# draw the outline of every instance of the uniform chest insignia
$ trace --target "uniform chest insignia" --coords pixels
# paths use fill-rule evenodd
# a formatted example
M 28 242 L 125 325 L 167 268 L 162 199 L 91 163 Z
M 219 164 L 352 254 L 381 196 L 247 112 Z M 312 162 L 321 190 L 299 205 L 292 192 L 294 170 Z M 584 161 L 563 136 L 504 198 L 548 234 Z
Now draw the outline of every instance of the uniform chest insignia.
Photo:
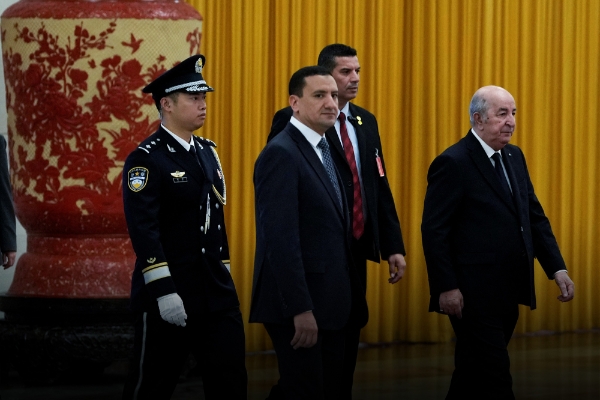
M 176 172 L 171 173 L 171 177 L 172 176 L 176 178 L 179 178 L 184 176 L 185 174 L 185 172 L 176 171 Z
M 134 167 L 129 170 L 128 175 L 128 187 L 134 192 L 138 192 L 142 190 L 146 185 L 148 180 L 149 170 L 143 167 Z
M 176 150 L 174 148 L 167 144 L 167 149 L 168 147 L 169 152 L 176 152 Z
M 152 257 L 148 259 L 147 258 L 147 262 L 150 264 L 152 264 L 156 261 L 156 257 Z

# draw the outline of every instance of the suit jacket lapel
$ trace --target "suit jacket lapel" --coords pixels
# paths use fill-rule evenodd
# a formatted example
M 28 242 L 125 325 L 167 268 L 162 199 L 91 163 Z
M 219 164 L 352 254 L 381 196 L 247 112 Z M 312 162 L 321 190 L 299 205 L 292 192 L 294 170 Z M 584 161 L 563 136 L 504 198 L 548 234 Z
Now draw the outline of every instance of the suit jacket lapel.
M 476 138 L 472 136 L 474 134 L 470 132 L 467 135 L 466 140 L 467 146 L 470 151 L 469 153 L 474 163 L 486 180 L 497 194 L 506 204 L 510 208 L 514 210 L 515 206 L 510 194 L 506 193 L 497 177 L 494 167 L 490 161 L 481 145 Z
M 356 118 L 358 115 L 358 110 L 351 102 L 349 106 L 350 112 L 353 118 L 349 120 L 353 126 L 355 130 L 359 149 L 358 148 L 361 167 L 362 169 L 368 162 L 367 157 L 375 157 L 375 155 L 367 155 L 367 141 L 366 132 L 369 128 L 364 124 L 360 125 L 356 122 Z
M 206 147 L 202 145 L 199 141 L 194 138 L 194 142 L 196 147 L 197 154 L 204 177 L 209 183 L 213 183 L 214 174 L 212 173 L 214 170 L 206 159 L 205 155 Z M 212 158 L 212 152 L 209 148 L 210 155 Z
M 520 214 L 522 199 L 519 186 L 517 180 L 515 173 L 515 166 L 512 154 L 510 150 L 505 147 L 501 150 L 502 156 L 507 173 L 510 183 L 516 208 L 518 213 Z
M 327 130 L 325 134 L 327 139 L 330 146 L 331 151 L 337 151 L 345 161 L 345 155 L 343 147 L 338 134 L 335 128 L 335 126 L 334 126 Z
M 343 218 L 344 215 L 340 202 L 344 199 L 338 199 L 336 192 L 324 166 L 311 145 L 297 128 L 290 124 L 288 124 L 288 132 L 292 138 L 297 144 L 300 151 L 307 160 L 310 167 L 314 170 L 325 187 L 337 210 Z M 341 192 L 342 187 L 338 177 L 338 183 L 340 187 L 340 195 L 344 196 L 343 192 Z
M 167 146 L 167 153 L 170 158 L 182 168 L 183 172 L 197 180 L 202 185 L 206 177 L 202 168 L 194 159 L 193 155 L 186 151 L 184 147 L 167 132 L 161 128 L 161 140 L 164 140 Z

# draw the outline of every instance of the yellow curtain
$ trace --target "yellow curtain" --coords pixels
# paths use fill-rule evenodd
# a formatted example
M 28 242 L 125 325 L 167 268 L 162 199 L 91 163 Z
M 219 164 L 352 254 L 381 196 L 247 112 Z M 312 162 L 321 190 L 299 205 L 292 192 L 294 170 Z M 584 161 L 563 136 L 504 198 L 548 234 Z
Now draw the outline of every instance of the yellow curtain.
M 435 156 L 466 134 L 469 128 L 468 105 L 474 90 L 486 84 L 502 85 L 514 95 L 518 109 L 516 134 L 512 141 L 524 150 L 537 194 L 549 217 L 577 289 L 575 301 L 563 305 L 556 300 L 558 289 L 536 266 L 537 311 L 522 310 L 517 332 L 578 330 L 600 327 L 599 289 L 600 223 L 600 149 L 598 140 L 600 3 L 596 0 L 341 0 L 188 0 L 204 16 L 201 51 L 208 58 L 204 76 L 216 91 L 209 96 L 208 119 L 200 134 L 217 141 L 228 184 L 227 220 L 233 273 L 246 321 L 249 314 L 255 240 L 252 178 L 254 162 L 265 143 L 274 111 L 287 105 L 287 83 L 292 73 L 302 66 L 315 64 L 320 48 L 339 41 L 357 48 L 362 68 L 360 90 L 355 102 L 373 112 L 378 118 L 388 172 L 407 247 L 408 270 L 404 279 L 394 287 L 386 283 L 387 265 L 369 265 L 368 301 L 372 318 L 361 336 L 367 342 L 409 341 L 414 342 L 450 340 L 452 332 L 446 317 L 427 313 L 428 289 L 426 269 L 421 245 L 420 224 L 428 166 Z M 248 351 L 268 349 L 272 346 L 261 324 L 246 325 Z

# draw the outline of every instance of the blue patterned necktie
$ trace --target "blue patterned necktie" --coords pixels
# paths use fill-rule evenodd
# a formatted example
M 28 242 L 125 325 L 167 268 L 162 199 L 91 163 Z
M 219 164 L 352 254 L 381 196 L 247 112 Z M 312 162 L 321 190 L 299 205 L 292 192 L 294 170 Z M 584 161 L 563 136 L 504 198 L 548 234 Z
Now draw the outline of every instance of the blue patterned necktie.
M 342 204 L 341 195 L 336 173 L 335 167 L 332 160 L 328 144 L 324 136 L 316 146 L 321 150 L 322 154 L 323 164 L 326 170 L 328 175 L 337 195 L 338 200 L 341 208 Z

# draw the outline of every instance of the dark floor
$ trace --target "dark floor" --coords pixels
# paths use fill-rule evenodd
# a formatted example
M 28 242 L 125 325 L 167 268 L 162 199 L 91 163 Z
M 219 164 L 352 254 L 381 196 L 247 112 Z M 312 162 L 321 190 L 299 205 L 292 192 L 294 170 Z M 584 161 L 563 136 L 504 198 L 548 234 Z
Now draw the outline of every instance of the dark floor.
M 555 400 L 561 399 L 600 400 L 600 330 L 588 332 L 514 337 L 509 346 L 516 398 L 520 400 L 534 399 Z M 453 343 L 441 344 L 398 344 L 382 346 L 368 346 L 360 350 L 355 378 L 354 399 L 415 399 L 420 400 L 443 399 L 448 386 L 453 367 Z M 105 370 L 104 375 L 91 379 L 87 383 L 26 386 L 14 372 L 0 382 L 1 400 L 102 400 L 119 399 L 126 367 L 125 363 L 116 363 Z M 247 365 L 249 376 L 249 400 L 264 399 L 277 377 L 276 357 L 272 354 L 248 354 Z M 201 378 L 192 376 L 178 385 L 172 400 L 203 399 Z

